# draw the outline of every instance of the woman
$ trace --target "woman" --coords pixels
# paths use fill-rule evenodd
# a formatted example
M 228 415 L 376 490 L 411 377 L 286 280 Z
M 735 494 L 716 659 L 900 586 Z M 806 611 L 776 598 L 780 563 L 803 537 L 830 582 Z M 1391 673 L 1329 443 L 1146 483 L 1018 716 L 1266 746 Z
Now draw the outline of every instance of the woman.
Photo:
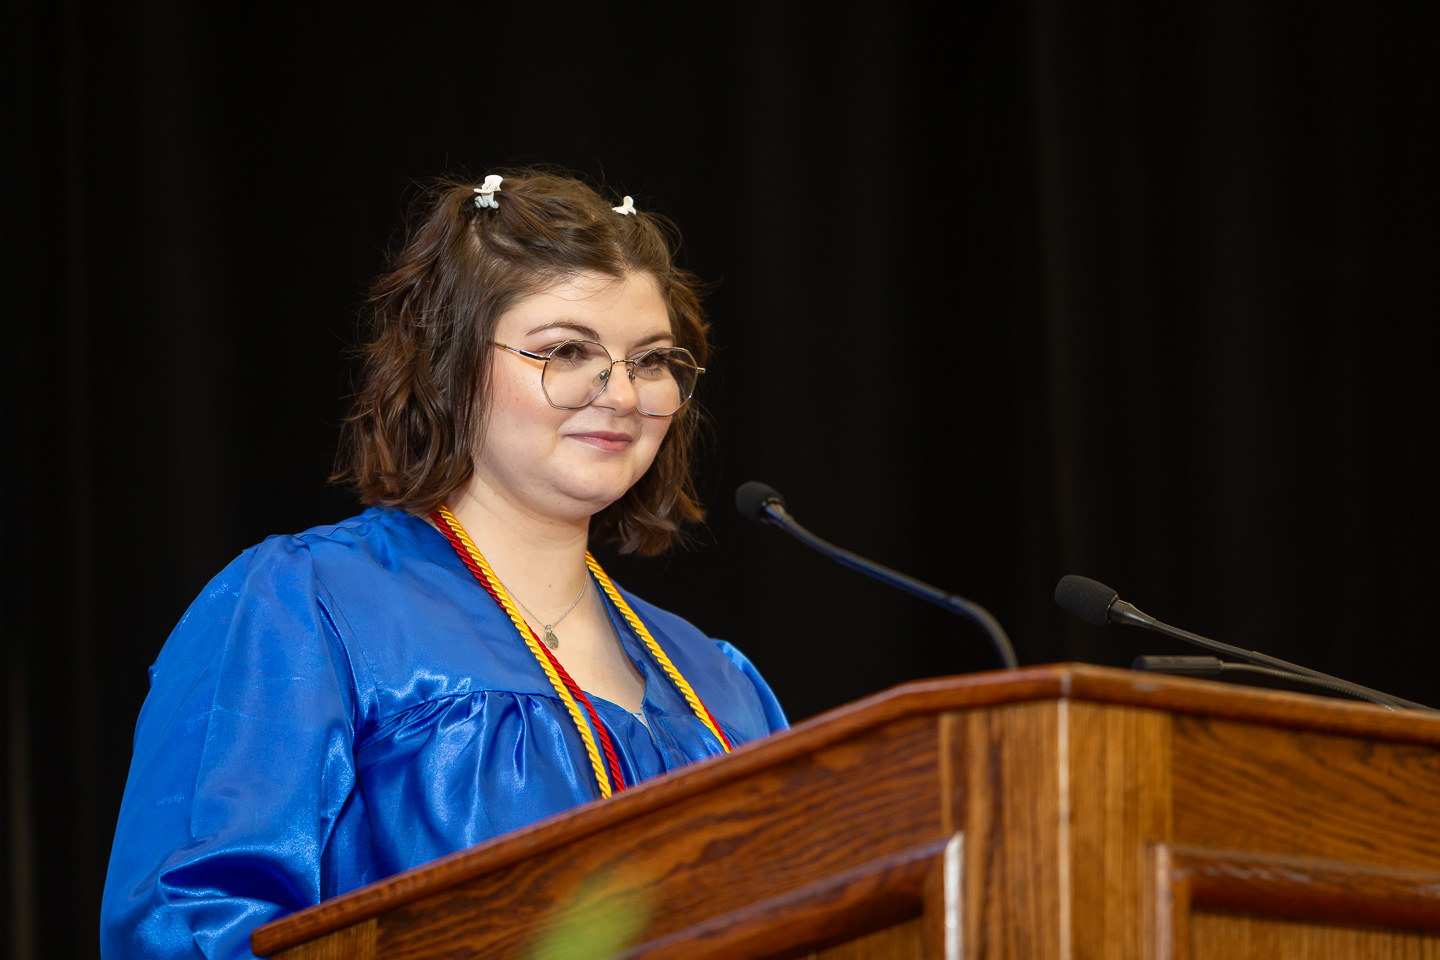
M 616 208 L 573 178 L 520 169 L 475 184 L 441 183 L 371 298 L 372 335 L 342 471 L 372 508 L 348 522 L 264 541 L 223 570 L 186 614 L 153 665 L 106 884 L 101 940 L 107 957 L 249 956 L 249 932 L 264 922 L 764 735 L 786 723 L 774 697 L 744 656 L 677 617 L 618 590 L 586 552 L 591 538 L 614 540 L 622 552 L 657 554 L 700 515 L 688 471 L 696 415 L 689 397 L 706 361 L 706 329 L 692 276 L 677 268 L 661 222 L 626 201 Z

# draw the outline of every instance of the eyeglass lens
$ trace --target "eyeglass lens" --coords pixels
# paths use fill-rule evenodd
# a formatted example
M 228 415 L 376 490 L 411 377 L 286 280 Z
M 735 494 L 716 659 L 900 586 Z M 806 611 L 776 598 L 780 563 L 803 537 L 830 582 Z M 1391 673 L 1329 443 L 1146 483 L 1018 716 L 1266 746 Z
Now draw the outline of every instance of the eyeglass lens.
M 616 363 L 601 344 L 588 341 L 568 341 L 551 350 L 541 383 L 549 400 L 554 406 L 572 409 L 584 407 L 594 401 L 604 390 Z M 635 390 L 639 412 L 652 416 L 668 416 L 678 411 L 692 393 L 698 378 L 697 369 L 690 354 L 682 348 L 657 348 L 626 362 L 625 366 Z

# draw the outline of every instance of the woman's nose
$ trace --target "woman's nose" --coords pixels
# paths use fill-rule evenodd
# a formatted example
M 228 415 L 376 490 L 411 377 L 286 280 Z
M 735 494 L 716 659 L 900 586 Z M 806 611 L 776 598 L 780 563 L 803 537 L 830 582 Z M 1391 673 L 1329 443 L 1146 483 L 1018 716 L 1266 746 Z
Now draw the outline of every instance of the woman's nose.
M 605 388 L 595 402 L 622 414 L 626 414 L 636 409 L 639 404 L 633 376 L 633 364 L 626 360 L 614 360 L 611 365 Z M 622 374 L 617 377 L 614 369 L 616 365 L 622 366 Z

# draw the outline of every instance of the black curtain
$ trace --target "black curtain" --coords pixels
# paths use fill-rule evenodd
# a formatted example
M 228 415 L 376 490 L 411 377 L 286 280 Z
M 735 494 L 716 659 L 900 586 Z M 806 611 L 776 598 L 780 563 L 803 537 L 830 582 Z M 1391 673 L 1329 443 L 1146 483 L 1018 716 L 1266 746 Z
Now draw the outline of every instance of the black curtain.
M 815 532 L 988 605 L 1011 632 L 1022 663 L 1076 660 L 1124 666 L 1139 652 L 1183 652 L 1153 637 L 1068 623 L 1049 598 L 1062 573 L 1095 575 L 1161 619 L 1422 701 L 1440 702 L 1429 678 L 1435 501 L 1425 450 L 1434 446 L 1440 144 L 1435 5 L 1193 3 L 975 4 L 939 18 L 924 4 L 678 8 L 666 4 L 568 5 L 512 14 L 459 4 L 368 9 L 12 1 L 4 9 L 4 498 L 6 947 L 13 956 L 92 956 L 99 896 L 148 665 L 190 600 L 244 546 L 357 512 L 350 495 L 328 485 L 360 298 L 423 175 L 534 160 L 569 165 L 681 223 L 688 265 L 719 284 L 711 300 L 718 349 L 700 396 L 713 426 L 700 481 L 713 512 L 697 548 L 655 562 L 604 557 L 616 579 L 750 653 L 797 720 L 905 680 L 994 667 L 995 657 L 975 628 L 839 568 L 733 515 L 731 491 L 748 478 L 772 482 Z

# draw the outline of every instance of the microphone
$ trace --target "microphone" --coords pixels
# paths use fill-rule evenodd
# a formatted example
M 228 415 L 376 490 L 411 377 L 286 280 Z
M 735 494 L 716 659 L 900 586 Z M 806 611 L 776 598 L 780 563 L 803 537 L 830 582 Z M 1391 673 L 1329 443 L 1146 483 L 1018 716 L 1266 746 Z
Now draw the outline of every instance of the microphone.
M 985 608 L 957 595 L 948 594 L 934 587 L 836 546 L 809 532 L 791 517 L 779 492 L 765 484 L 752 481 L 741 485 L 737 490 L 735 500 L 739 513 L 754 522 L 778 527 L 809 547 L 852 569 L 972 620 L 986 632 L 1007 669 L 1017 668 L 1017 661 L 1008 637 L 998 622 Z
M 1320 683 L 1323 687 L 1393 709 L 1403 708 L 1429 711 L 1433 708 L 1387 694 L 1257 652 L 1228 645 L 1166 624 L 1140 611 L 1130 603 L 1120 600 L 1115 590 L 1094 580 L 1074 575 L 1061 577 L 1055 591 L 1055 600 L 1060 607 L 1084 622 L 1099 626 L 1115 623 L 1145 628 L 1173 638 L 1259 666 L 1281 671 Z

